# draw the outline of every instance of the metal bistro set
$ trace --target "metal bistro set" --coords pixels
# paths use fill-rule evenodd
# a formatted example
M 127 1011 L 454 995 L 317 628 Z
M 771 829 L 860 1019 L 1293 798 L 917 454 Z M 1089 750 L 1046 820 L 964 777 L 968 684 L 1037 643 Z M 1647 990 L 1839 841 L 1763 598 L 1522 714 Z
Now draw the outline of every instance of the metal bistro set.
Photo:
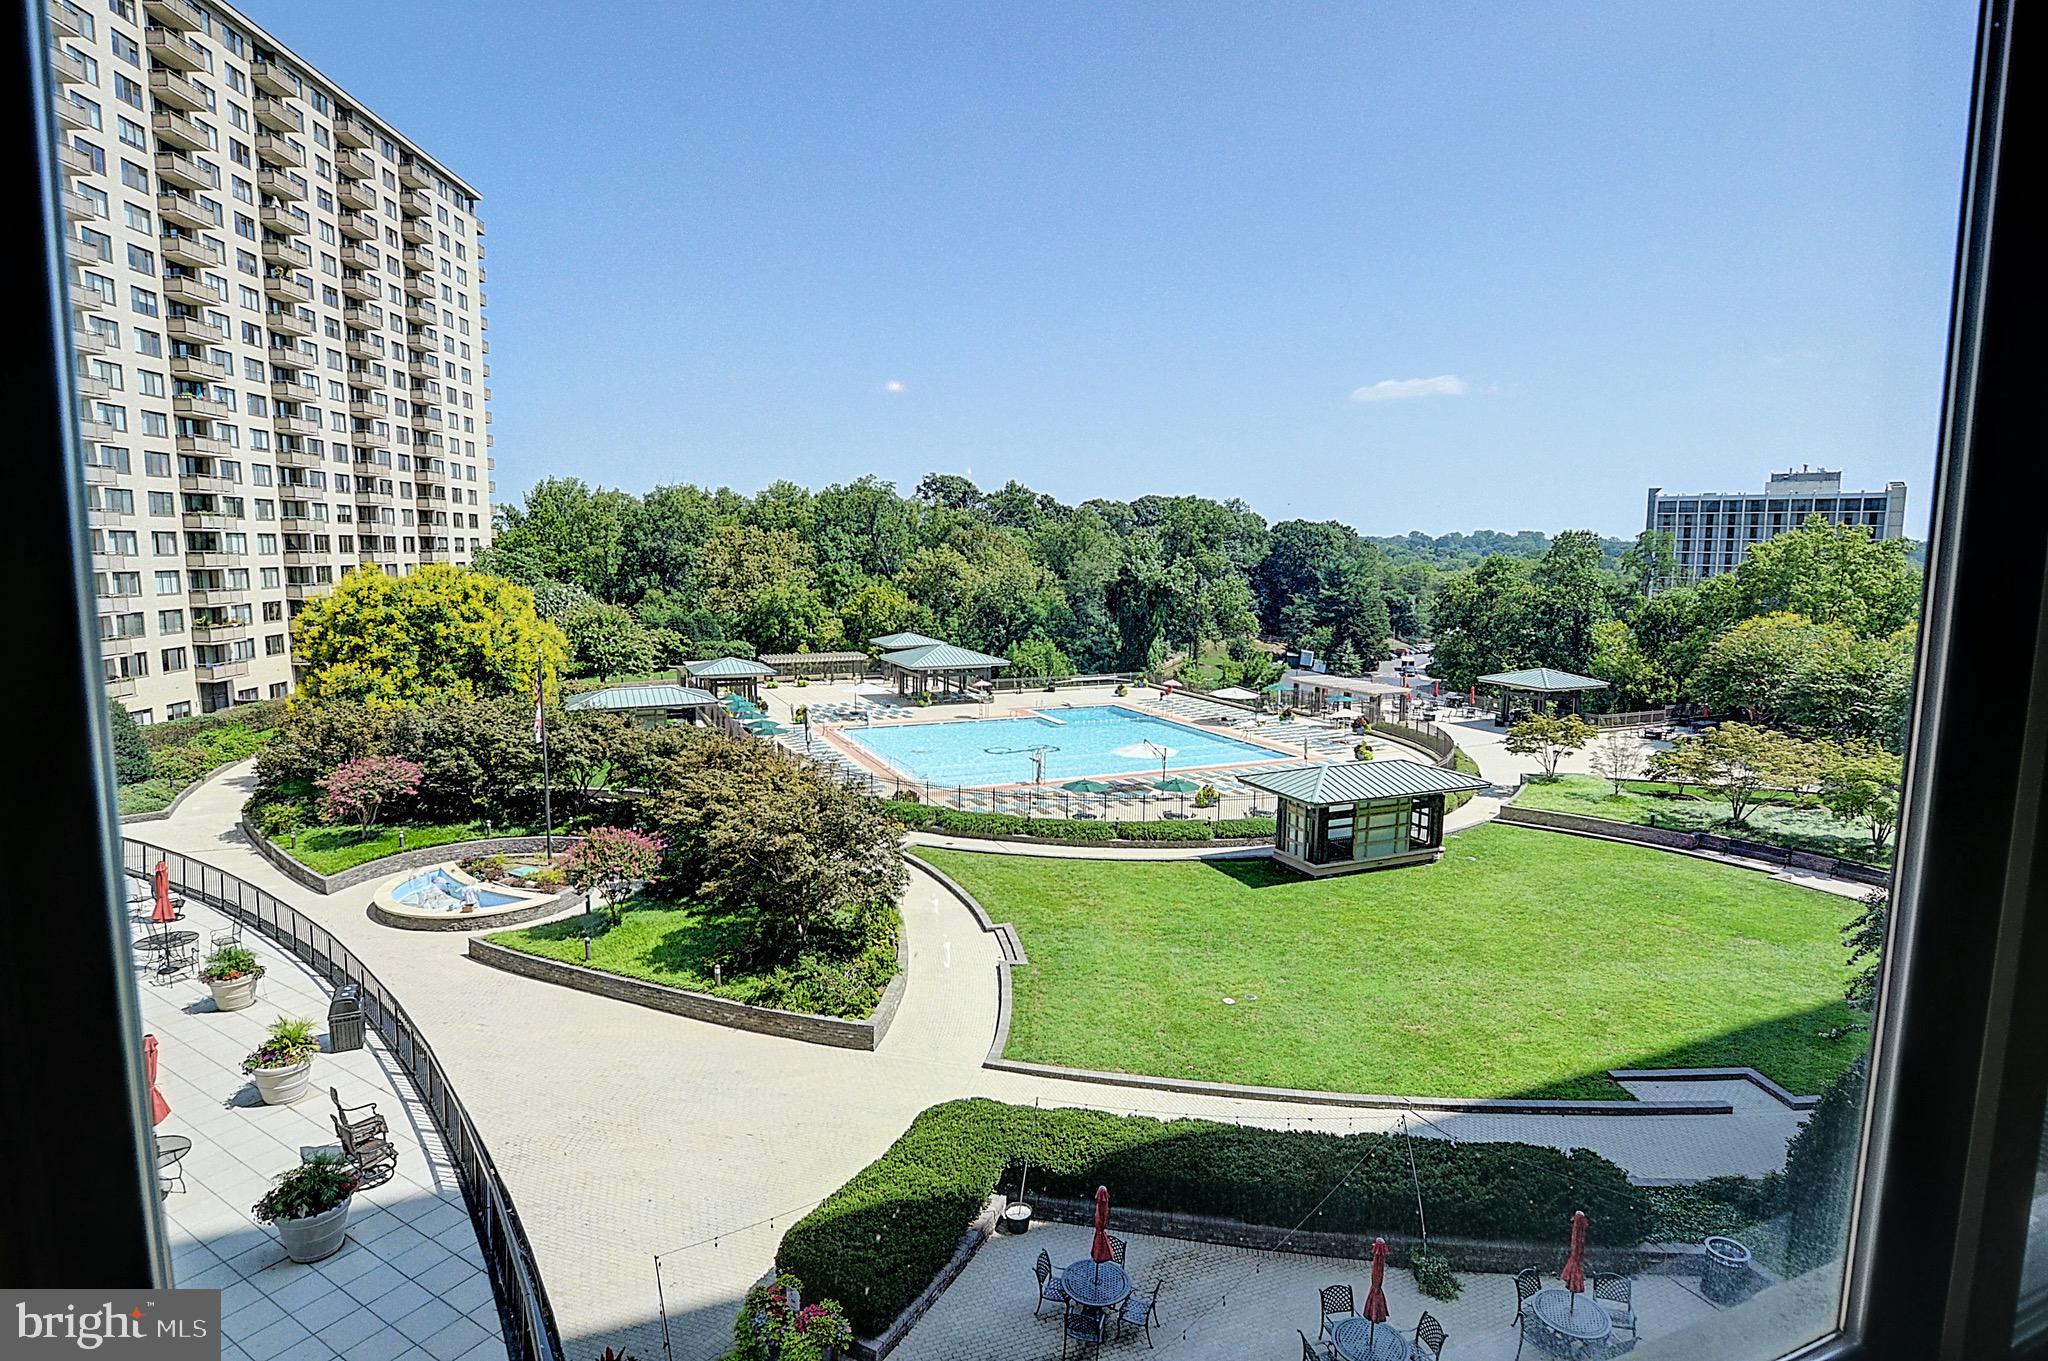
M 1363 1311 L 1359 1309 L 1349 1283 L 1323 1287 L 1318 1296 L 1319 1328 L 1314 1343 L 1299 1329 L 1303 1361 L 1440 1361 L 1448 1335 L 1439 1320 L 1424 1310 L 1412 1332 L 1391 1325 L 1384 1286 L 1389 1247 L 1382 1237 L 1372 1243 L 1371 1279 Z
M 1034 1268 L 1038 1294 L 1034 1315 L 1041 1316 L 1047 1304 L 1060 1305 L 1062 1322 L 1061 1355 L 1063 1359 L 1070 1345 L 1079 1350 L 1124 1338 L 1134 1331 L 1142 1333 L 1152 1346 L 1151 1329 L 1157 1318 L 1160 1283 L 1156 1280 L 1148 1294 L 1139 1295 L 1126 1268 L 1127 1240 L 1107 1235 L 1108 1255 L 1103 1261 L 1085 1257 L 1056 1272 L 1048 1251 L 1040 1250 Z
M 1518 1359 L 1524 1344 L 1558 1358 L 1596 1358 L 1614 1356 L 1633 1349 L 1637 1341 L 1637 1322 L 1632 1300 L 1633 1282 L 1630 1276 L 1607 1273 L 1589 1273 L 1583 1278 L 1586 1289 L 1572 1289 L 1569 1283 L 1546 1287 L 1536 1269 L 1525 1269 L 1516 1275 L 1516 1323 L 1519 1333 L 1516 1352 Z

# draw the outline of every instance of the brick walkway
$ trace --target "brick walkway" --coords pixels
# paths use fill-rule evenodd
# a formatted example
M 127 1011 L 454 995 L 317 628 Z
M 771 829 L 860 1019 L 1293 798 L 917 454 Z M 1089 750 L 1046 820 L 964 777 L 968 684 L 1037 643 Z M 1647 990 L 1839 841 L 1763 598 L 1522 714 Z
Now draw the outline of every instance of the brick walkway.
M 194 854 L 281 897 L 331 930 L 392 988 L 428 1037 L 484 1137 L 521 1212 L 572 1358 L 620 1345 L 647 1360 L 661 1355 L 654 1255 L 667 1254 L 662 1280 L 676 1361 L 707 1361 L 729 1348 L 732 1314 L 743 1290 L 771 1266 L 774 1247 L 787 1224 L 881 1153 L 918 1112 L 940 1101 L 967 1096 L 1348 1132 L 1394 1128 L 1398 1113 L 1159 1093 L 987 1071 L 979 1066 L 995 1029 L 997 948 L 961 905 L 919 874 L 904 901 L 910 986 L 895 1025 L 877 1053 L 836 1050 L 718 1027 L 508 975 L 467 961 L 461 933 L 406 932 L 378 925 L 364 915 L 375 882 L 325 899 L 296 886 L 243 845 L 235 820 L 252 781 L 248 767 L 236 767 L 194 793 L 173 819 L 130 827 L 131 835 Z M 1691 1084 L 1689 1095 L 1737 1102 L 1734 1116 L 1675 1117 L 1428 1115 L 1415 1119 L 1416 1133 L 1596 1149 L 1644 1179 L 1684 1179 L 1777 1169 L 1798 1116 L 1734 1082 Z

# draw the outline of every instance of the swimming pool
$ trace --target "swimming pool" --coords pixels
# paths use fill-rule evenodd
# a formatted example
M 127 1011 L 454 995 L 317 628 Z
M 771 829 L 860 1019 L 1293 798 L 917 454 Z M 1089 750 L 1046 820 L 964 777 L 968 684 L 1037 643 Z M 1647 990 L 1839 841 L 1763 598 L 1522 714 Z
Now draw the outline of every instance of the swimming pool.
M 1053 784 L 1087 776 L 1157 774 L 1161 768 L 1161 746 L 1167 750 L 1166 769 L 1177 770 L 1279 759 L 1286 753 L 1149 716 L 1121 706 L 1107 705 L 1050 710 L 1044 715 L 839 729 L 840 735 L 883 761 L 907 779 L 944 786 L 979 786 L 1031 782 L 1035 768 L 1031 748 L 1044 746 L 1044 780 Z

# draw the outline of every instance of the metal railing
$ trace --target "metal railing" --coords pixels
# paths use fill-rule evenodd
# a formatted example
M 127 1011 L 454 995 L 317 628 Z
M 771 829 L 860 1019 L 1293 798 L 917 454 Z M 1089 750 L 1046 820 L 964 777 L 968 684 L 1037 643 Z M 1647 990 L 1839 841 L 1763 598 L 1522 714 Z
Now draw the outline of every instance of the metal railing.
M 236 918 L 293 954 L 329 984 L 354 983 L 359 989 L 366 1017 L 407 1076 L 444 1141 L 464 1194 L 493 1286 L 510 1361 L 567 1361 L 549 1301 L 518 1213 L 482 1139 L 426 1040 L 382 982 L 328 931 L 271 894 L 202 861 L 137 839 L 123 838 L 122 855 L 126 872 L 148 879 L 159 858 L 167 864 L 171 883 L 182 893 Z

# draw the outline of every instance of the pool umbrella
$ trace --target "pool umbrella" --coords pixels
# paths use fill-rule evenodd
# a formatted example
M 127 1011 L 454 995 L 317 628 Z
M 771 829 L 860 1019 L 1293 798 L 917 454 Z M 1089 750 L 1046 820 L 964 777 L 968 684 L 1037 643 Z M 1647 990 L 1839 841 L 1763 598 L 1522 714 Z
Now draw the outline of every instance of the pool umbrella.
M 1105 1186 L 1098 1186 L 1095 1196 L 1095 1230 L 1089 1254 L 1096 1267 L 1096 1275 L 1099 1280 L 1099 1267 L 1104 1262 L 1112 1260 L 1114 1254 L 1107 1232 L 1110 1209 L 1110 1194 Z
M 1583 1260 L 1586 1246 L 1588 1226 L 1588 1219 L 1583 1210 L 1574 1211 L 1571 1223 L 1569 1254 L 1559 1273 L 1561 1282 L 1574 1296 L 1586 1290 L 1586 1280 Z
M 1164 792 L 1181 795 L 1183 810 L 1185 805 L 1185 797 L 1189 794 L 1199 792 L 1200 786 L 1191 781 L 1177 777 L 1173 777 L 1154 782 L 1154 787 Z
M 782 726 L 769 719 L 761 718 L 750 722 L 746 725 L 749 731 L 758 735 L 773 735 L 784 731 Z
M 171 1107 L 156 1086 L 158 1066 L 158 1042 L 154 1034 L 146 1034 L 143 1043 L 147 1080 L 151 1105 L 152 1125 L 160 1124 L 170 1113 Z
M 1183 688 L 1183 683 L 1174 679 L 1168 679 L 1160 683 L 1158 687 L 1162 693 L 1167 693 L 1179 688 Z
M 1375 1238 L 1372 1247 L 1371 1283 L 1363 1307 L 1363 1315 L 1372 1326 L 1388 1320 L 1389 1310 L 1383 1287 L 1386 1260 L 1388 1253 L 1387 1244 L 1383 1238 Z
M 1108 795 L 1111 791 L 1111 786 L 1102 782 L 1085 778 L 1066 782 L 1061 787 L 1064 791 L 1089 795 Z
M 151 915 L 151 923 L 163 925 L 167 935 L 169 923 L 177 919 L 177 913 L 171 900 L 167 862 L 160 858 L 153 875 L 154 905 Z

